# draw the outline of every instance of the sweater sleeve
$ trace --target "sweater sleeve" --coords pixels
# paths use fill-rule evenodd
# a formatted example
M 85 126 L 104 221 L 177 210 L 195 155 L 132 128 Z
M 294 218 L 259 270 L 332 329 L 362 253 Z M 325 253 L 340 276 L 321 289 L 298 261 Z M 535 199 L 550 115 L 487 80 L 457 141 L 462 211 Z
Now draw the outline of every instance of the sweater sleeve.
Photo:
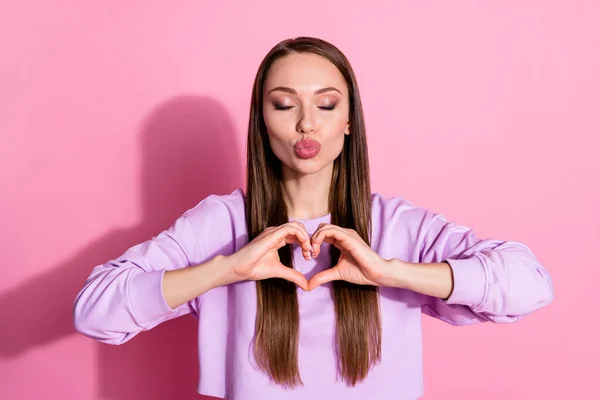
M 420 263 L 447 263 L 451 268 L 453 276 L 453 291 L 447 300 L 426 296 L 422 308 L 424 313 L 454 325 L 464 325 L 487 321 L 499 323 L 515 322 L 524 316 L 550 303 L 553 298 L 553 285 L 549 274 L 527 246 L 518 242 L 478 238 L 472 229 L 446 220 L 442 215 L 427 211 L 417 234 Z
M 184 214 L 175 221 L 173 225 L 151 239 L 129 248 L 122 256 L 95 267 L 83 287 L 76 297 L 73 310 L 75 329 L 86 336 L 110 344 L 120 344 L 129 340 L 140 332 L 151 328 L 165 321 L 194 311 L 193 301 L 173 309 L 167 304 L 162 291 L 163 274 L 167 271 L 199 264 L 202 260 L 201 250 L 191 222 Z

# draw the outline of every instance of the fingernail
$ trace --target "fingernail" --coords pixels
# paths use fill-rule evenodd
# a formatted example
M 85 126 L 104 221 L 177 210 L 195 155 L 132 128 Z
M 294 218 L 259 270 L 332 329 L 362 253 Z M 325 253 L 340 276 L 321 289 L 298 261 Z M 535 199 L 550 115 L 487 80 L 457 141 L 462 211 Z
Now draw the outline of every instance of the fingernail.
M 310 257 L 311 259 L 314 258 L 314 254 L 312 250 L 310 250 Z

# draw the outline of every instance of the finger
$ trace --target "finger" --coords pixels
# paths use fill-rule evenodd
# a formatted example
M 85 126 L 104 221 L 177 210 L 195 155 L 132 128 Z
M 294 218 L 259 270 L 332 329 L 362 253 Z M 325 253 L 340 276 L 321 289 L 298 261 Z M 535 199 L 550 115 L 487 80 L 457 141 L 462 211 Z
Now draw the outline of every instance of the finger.
M 283 265 L 277 270 L 277 277 L 284 279 L 293 283 L 300 287 L 305 291 L 309 290 L 308 289 L 308 282 L 305 276 L 296 270 L 292 268 L 287 267 Z
M 308 260 L 312 258 L 312 249 L 310 240 L 310 236 L 304 224 L 298 221 L 292 221 L 287 224 L 291 225 L 296 226 L 303 231 L 304 234 L 306 238 L 306 240 L 299 243 L 301 245 L 304 258 Z
M 312 252 L 314 257 L 318 257 L 320 253 L 320 242 L 319 244 L 315 243 L 315 240 L 318 235 L 322 230 L 327 228 L 333 226 L 333 225 L 326 223 L 320 223 L 317 228 L 313 234 L 311 238 L 311 250 Z
M 276 250 L 278 250 L 288 244 L 287 240 L 283 239 L 284 240 L 280 240 L 280 241 L 275 247 Z
M 324 242 L 330 243 L 341 251 L 342 255 L 346 252 L 357 262 L 359 266 L 367 266 L 373 264 L 373 255 L 376 254 L 360 237 L 355 237 L 349 232 L 347 236 L 342 236 L 342 241 L 333 236 L 327 236 L 324 238 Z
M 288 235 L 281 239 L 275 247 L 277 250 L 287 245 L 288 244 L 297 243 L 298 241 L 297 237 L 293 235 Z
M 320 253 L 320 246 L 325 239 L 330 238 L 326 241 L 335 245 L 342 250 L 351 250 L 347 247 L 352 244 L 352 239 L 351 235 L 340 227 L 333 225 L 331 225 L 322 229 L 312 237 L 311 241 L 313 246 L 317 246 L 313 249 L 316 258 Z
M 270 249 L 283 247 L 280 242 L 288 243 L 292 243 L 296 242 L 301 244 L 303 251 L 304 258 L 310 257 L 310 239 L 307 233 L 295 224 L 285 224 L 273 231 L 269 237 L 269 245 Z
M 283 247 L 289 244 L 296 243 L 298 242 L 297 236 L 289 235 L 282 239 L 281 239 L 279 243 L 273 249 L 278 250 Z M 302 252 L 305 259 L 309 260 L 312 256 L 310 251 L 303 250 Z
M 308 290 L 310 291 L 319 286 L 332 281 L 336 280 L 340 280 L 339 272 L 338 268 L 334 268 L 328 269 L 320 272 L 314 275 L 308 282 Z
M 325 237 L 323 241 L 323 242 L 328 243 L 334 246 L 340 250 L 341 251 L 347 250 L 338 240 L 332 237 Z
M 341 234 L 348 235 L 345 229 L 335 225 L 329 225 L 323 226 L 314 233 L 311 241 L 314 243 L 320 244 L 323 240 L 325 236 L 330 236 L 336 233 Z
M 309 239 L 308 234 L 295 224 L 284 224 L 277 228 L 272 234 L 276 237 L 282 239 L 289 237 L 295 238 L 295 242 L 302 243 Z
M 300 241 L 301 248 L 302 246 L 302 251 L 305 256 L 305 257 L 309 257 L 313 254 L 311 254 L 311 249 L 312 251 L 310 240 L 310 236 L 303 223 L 298 221 L 293 221 L 288 224 L 296 226 L 301 229 L 305 236 L 306 236 L 306 240 L 301 242 Z
M 309 234 L 305 226 L 302 222 L 296 221 L 292 221 L 287 224 L 293 225 L 298 227 L 305 233 L 308 238 L 309 236 Z
M 324 229 L 319 236 L 315 239 L 317 242 L 321 240 L 333 245 L 341 251 L 346 251 L 361 265 L 369 265 L 373 251 L 362 239 L 358 234 L 354 234 L 353 230 L 336 227 L 335 226 L 331 229 Z
M 310 249 L 310 240 L 307 240 L 305 244 L 301 244 L 302 252 L 304 258 L 308 260 L 312 259 L 312 252 Z M 287 235 L 280 243 L 276 248 L 278 249 L 288 244 L 298 243 L 298 240 L 296 236 L 292 235 Z

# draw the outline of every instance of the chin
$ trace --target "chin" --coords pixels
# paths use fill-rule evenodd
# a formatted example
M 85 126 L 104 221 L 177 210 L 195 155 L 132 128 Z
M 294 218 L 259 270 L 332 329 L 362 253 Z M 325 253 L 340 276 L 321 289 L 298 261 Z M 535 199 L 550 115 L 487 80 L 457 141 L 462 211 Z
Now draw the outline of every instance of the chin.
M 331 164 L 331 162 L 327 162 L 316 158 L 312 159 L 302 159 L 298 158 L 293 160 L 291 164 L 285 163 L 288 169 L 289 168 L 298 174 L 305 175 L 309 175 L 317 173 L 321 171 Z

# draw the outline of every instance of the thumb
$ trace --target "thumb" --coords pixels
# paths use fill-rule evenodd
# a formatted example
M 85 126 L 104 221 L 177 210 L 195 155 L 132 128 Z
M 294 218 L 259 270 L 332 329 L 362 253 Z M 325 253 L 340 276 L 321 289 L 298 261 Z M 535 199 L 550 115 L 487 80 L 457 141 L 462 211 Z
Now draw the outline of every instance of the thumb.
M 336 280 L 340 280 L 339 272 L 338 268 L 334 267 L 335 268 L 328 269 L 320 272 L 313 276 L 308 282 L 308 290 L 310 291 L 319 286 L 332 281 Z
M 284 279 L 293 283 L 300 287 L 305 291 L 309 290 L 308 289 L 308 282 L 305 276 L 298 271 L 292 268 L 287 267 L 282 264 L 277 268 L 277 277 Z

